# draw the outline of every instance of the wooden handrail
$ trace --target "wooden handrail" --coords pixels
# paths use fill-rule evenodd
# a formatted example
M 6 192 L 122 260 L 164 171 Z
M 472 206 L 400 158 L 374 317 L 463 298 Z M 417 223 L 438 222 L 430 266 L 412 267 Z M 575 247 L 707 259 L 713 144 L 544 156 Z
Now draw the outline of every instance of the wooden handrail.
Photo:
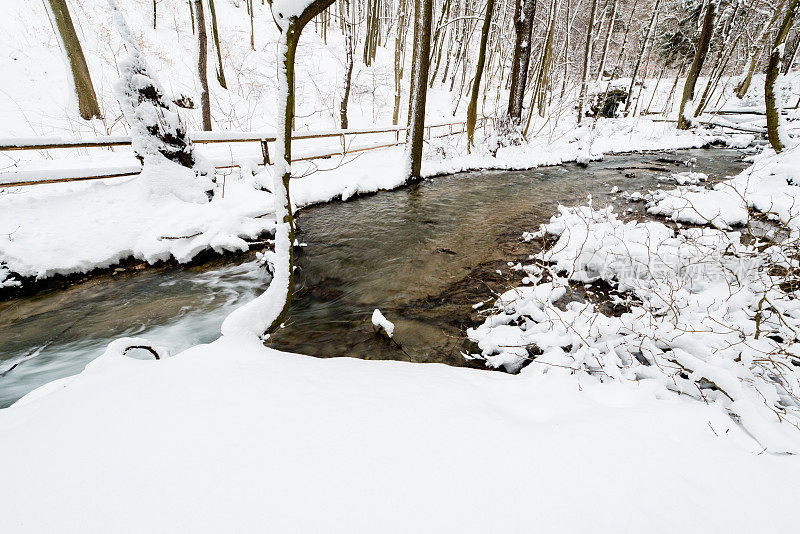
M 0 151 L 40 150 L 87 148 L 100 148 L 116 146 L 128 146 L 132 143 L 130 136 L 99 136 L 94 138 L 71 138 L 49 137 L 23 138 L 0 138 Z M 198 131 L 188 133 L 192 142 L 201 144 L 250 142 L 258 142 L 262 141 L 275 142 L 275 132 L 212 132 Z M 301 132 L 292 136 L 292 140 L 297 140 L 338 137 L 342 135 L 359 135 L 385 133 L 393 133 L 407 130 L 407 127 L 395 126 L 383 128 L 348 129 L 343 130 L 339 129 L 319 132 Z M 429 128 L 449 127 L 466 124 L 463 122 L 451 122 L 425 126 Z M 487 118 L 481 118 L 478 122 L 483 122 Z
M 374 128 L 338 130 L 299 133 L 292 136 L 293 140 L 332 138 L 342 138 L 342 150 L 318 155 L 304 155 L 295 158 L 291 161 L 299 161 L 328 158 L 334 156 L 385 148 L 405 143 L 405 139 L 401 140 L 399 135 L 401 131 L 405 132 L 409 129 L 400 125 L 384 128 Z M 37 150 L 45 150 L 75 148 L 102 148 L 116 146 L 128 146 L 132 143 L 129 136 L 102 136 L 92 139 L 32 138 L 0 139 L 0 151 Z M 190 137 L 194 143 L 203 144 L 220 143 L 257 142 L 261 144 L 264 165 L 271 164 L 267 143 L 275 142 L 274 132 L 191 132 Z M 10 182 L 3 182 L 3 174 L 28 178 L 29 175 L 50 174 L 46 171 L 24 171 L 20 173 L 0 173 L 0 188 L 123 177 L 135 175 L 140 171 L 126 170 L 99 175 L 85 175 L 78 171 L 76 176 L 62 177 L 46 177 L 42 179 L 27 179 Z M 343 137 L 383 133 L 395 133 L 394 142 L 371 146 L 347 149 Z M 429 137 L 443 137 L 464 133 L 466 129 L 464 122 L 451 122 L 425 126 Z M 447 126 L 448 132 L 441 135 L 431 136 L 430 130 Z M 477 120 L 476 128 L 486 124 L 487 116 Z M 229 168 L 237 165 L 221 165 L 216 168 Z M 457 131 L 452 131 L 455 125 L 463 126 Z

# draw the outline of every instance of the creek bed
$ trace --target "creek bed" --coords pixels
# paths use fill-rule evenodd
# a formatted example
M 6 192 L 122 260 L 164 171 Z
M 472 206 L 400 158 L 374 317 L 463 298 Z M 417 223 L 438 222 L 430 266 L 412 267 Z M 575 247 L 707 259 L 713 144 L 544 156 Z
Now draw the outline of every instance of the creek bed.
M 518 284 L 518 276 L 506 264 L 526 260 L 533 245 L 521 242 L 522 231 L 535 229 L 552 216 L 558 203 L 577 204 L 592 196 L 596 205 L 612 203 L 643 218 L 642 203 L 625 203 L 620 193 L 675 186 L 656 177 L 687 170 L 686 161 L 696 160 L 696 170 L 717 179 L 736 174 L 746 167 L 738 151 L 713 149 L 653 154 L 612 156 L 584 167 L 568 165 L 523 171 L 483 171 L 440 177 L 401 189 L 303 209 L 298 215 L 298 239 L 305 244 L 297 258 L 297 291 L 285 328 L 275 334 L 269 344 L 278 349 L 320 356 L 350 356 L 368 359 L 390 359 L 483 367 L 481 362 L 465 360 L 460 353 L 470 348 L 463 331 L 481 320 L 474 303 L 492 300 L 492 293 Z M 64 289 L 55 289 L 0 303 L 0 408 L 46 382 L 80 372 L 113 339 L 123 336 L 141 336 L 170 347 L 174 352 L 218 338 L 220 323 L 231 310 L 261 292 L 269 279 L 256 265 L 253 253 L 235 258 L 220 258 L 200 265 L 168 267 L 98 276 Z M 401 347 L 373 335 L 370 317 L 377 307 L 396 325 L 395 336 Z M 609 193 L 617 185 L 619 193 Z

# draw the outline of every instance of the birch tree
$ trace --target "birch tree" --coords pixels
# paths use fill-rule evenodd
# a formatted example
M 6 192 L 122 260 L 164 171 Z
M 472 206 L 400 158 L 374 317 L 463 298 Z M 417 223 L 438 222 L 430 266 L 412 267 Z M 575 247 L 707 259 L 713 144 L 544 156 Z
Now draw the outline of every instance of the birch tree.
M 45 0 L 45 6 L 54 29 L 58 38 L 60 47 L 66 57 L 72 81 L 72 86 L 77 100 L 79 113 L 82 118 L 88 120 L 92 118 L 102 118 L 102 116 L 84 54 L 77 35 L 65 0 Z
M 291 140 L 294 111 L 294 92 L 295 58 L 299 38 L 303 29 L 308 22 L 332 4 L 334 0 L 269 0 L 273 18 L 280 32 L 278 43 L 278 129 L 276 133 L 276 159 L 272 170 L 273 178 L 272 189 L 276 224 L 275 235 L 275 250 L 273 256 L 273 278 L 265 292 L 252 301 L 235 310 L 223 322 L 221 329 L 223 335 L 257 338 L 274 331 L 280 326 L 290 307 L 294 287 L 293 264 L 294 222 L 290 199 L 291 161 Z

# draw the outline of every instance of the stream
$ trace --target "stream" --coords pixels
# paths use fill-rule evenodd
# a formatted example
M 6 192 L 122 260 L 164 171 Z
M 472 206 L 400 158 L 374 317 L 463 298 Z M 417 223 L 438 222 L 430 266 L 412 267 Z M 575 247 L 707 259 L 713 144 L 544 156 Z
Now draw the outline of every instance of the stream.
M 438 177 L 402 189 L 303 209 L 298 215 L 298 239 L 306 245 L 297 252 L 297 289 L 286 325 L 267 343 L 274 348 L 318 356 L 347 356 L 482 367 L 482 362 L 465 360 L 460 353 L 471 348 L 463 332 L 483 320 L 473 304 L 492 301 L 492 291 L 502 291 L 517 283 L 520 276 L 509 269 L 508 262 L 526 261 L 533 245 L 521 241 L 521 232 L 534 229 L 554 214 L 557 203 L 577 204 L 591 194 L 596 205 L 611 203 L 644 218 L 642 203 L 626 203 L 619 193 L 675 186 L 656 177 L 690 169 L 685 162 L 697 160 L 695 169 L 717 180 L 736 174 L 746 167 L 737 150 L 710 149 L 639 155 L 609 156 L 584 168 L 573 164 L 522 171 L 482 171 Z M 54 289 L 0 303 L 0 407 L 5 407 L 44 383 L 80 372 L 88 362 L 100 355 L 111 340 L 123 336 L 141 336 L 177 351 L 218 338 L 220 323 L 231 310 L 262 292 L 270 278 L 256 266 L 254 253 L 232 257 L 219 257 L 200 265 L 166 266 L 101 275 L 63 289 Z M 370 318 L 376 307 L 395 325 L 395 338 L 400 346 L 374 335 Z

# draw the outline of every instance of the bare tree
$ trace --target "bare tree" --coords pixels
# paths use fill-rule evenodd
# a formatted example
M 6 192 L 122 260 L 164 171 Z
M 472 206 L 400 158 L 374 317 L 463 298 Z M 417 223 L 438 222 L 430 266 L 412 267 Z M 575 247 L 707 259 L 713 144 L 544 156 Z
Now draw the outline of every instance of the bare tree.
M 78 38 L 65 0 L 46 0 L 45 7 L 49 15 L 63 52 L 66 56 L 70 67 L 73 86 L 78 103 L 78 108 L 80 115 L 83 119 L 102 118 L 102 116 L 83 51 Z
M 348 116 L 347 112 L 351 86 L 352 74 L 354 66 L 354 51 L 355 45 L 353 37 L 354 32 L 353 27 L 353 16 L 351 12 L 351 5 L 350 0 L 344 0 L 340 3 L 342 22 L 345 34 L 345 48 L 346 54 L 345 77 L 343 87 L 342 98 L 340 104 L 340 126 L 343 130 L 348 128 Z
M 218 28 L 214 0 L 208 0 L 210 10 L 212 35 L 214 42 L 216 51 L 217 63 L 216 70 L 218 82 L 221 87 L 227 89 L 227 86 L 224 72 Z
M 749 52 L 748 65 L 748 69 L 745 76 L 736 88 L 736 93 L 739 98 L 744 98 L 751 84 L 753 75 L 758 64 L 760 55 L 769 38 L 771 28 L 776 24 L 783 9 L 786 4 L 787 0 L 779 0 L 771 17 L 769 17 L 761 29 L 758 36 L 753 42 Z
M 593 31 L 595 16 L 597 5 L 597 0 L 592 0 L 590 11 L 589 20 L 587 27 L 587 35 L 584 52 L 583 70 L 582 79 L 579 97 L 578 108 L 577 123 L 581 123 L 588 87 L 588 81 L 593 44 Z
M 406 8 L 407 0 L 398 0 L 396 15 L 397 24 L 395 44 L 394 59 L 395 89 L 394 98 L 393 121 L 393 125 L 398 125 L 401 97 L 401 82 L 403 78 L 405 51 L 405 43 L 407 31 L 407 17 Z
M 469 152 L 474 141 L 474 136 L 477 114 L 477 104 L 480 91 L 480 84 L 483 73 L 486 55 L 486 48 L 488 39 L 492 16 L 494 10 L 495 0 L 487 0 L 486 10 L 479 48 L 479 53 L 475 76 L 473 80 L 471 97 L 467 112 L 467 128 L 468 142 L 467 147 Z
M 778 76 L 782 57 L 784 52 L 783 47 L 796 15 L 799 0 L 791 0 L 772 47 L 767 69 L 765 84 L 765 96 L 767 123 L 768 138 L 775 152 L 780 152 L 785 148 L 787 141 L 781 131 L 780 124 L 779 107 L 775 93 L 775 83 Z
M 696 83 L 698 78 L 708 51 L 713 33 L 718 4 L 718 0 L 708 0 L 698 44 L 696 50 L 695 55 L 685 82 L 682 99 L 679 110 L 678 125 L 678 129 L 685 130 L 691 126 L 691 120 L 686 114 L 686 105 L 694 99 L 695 89 Z
M 513 123 L 518 127 L 522 117 L 523 101 L 526 85 L 532 45 L 531 40 L 536 7 L 536 0 L 516 0 L 515 5 L 514 26 L 516 35 L 511 74 L 511 85 L 509 97 L 508 114 L 509 122 Z
M 650 21 L 648 25 L 645 37 L 632 74 L 624 111 L 627 116 L 628 111 L 633 100 L 633 93 L 635 84 L 642 61 L 653 34 L 659 12 L 660 0 L 655 0 Z
M 295 58 L 298 42 L 302 31 L 306 24 L 332 4 L 334 0 L 306 0 L 305 7 L 299 7 L 288 2 L 282 2 L 277 5 L 270 0 L 273 18 L 280 32 L 278 47 L 278 129 L 276 133 L 276 147 L 277 151 L 273 173 L 273 191 L 276 223 L 273 279 L 265 292 L 252 301 L 237 309 L 226 318 L 221 328 L 223 335 L 253 337 L 258 337 L 276 330 L 284 319 L 290 306 L 294 287 L 293 264 L 293 250 L 295 229 L 290 198 L 292 125 L 294 116 L 295 98 L 294 92 Z M 284 13 L 284 8 L 292 11 Z
M 617 13 L 618 0 L 612 0 L 611 12 L 608 29 L 606 33 L 602 52 L 596 80 L 598 81 L 602 78 L 605 68 L 606 62 L 608 55 L 609 45 L 611 41 L 611 37 L 615 28 L 615 24 Z
M 433 0 L 418 0 L 415 16 L 415 30 L 414 55 L 415 63 L 411 80 L 412 88 L 412 97 L 408 138 L 406 149 L 406 164 L 405 175 L 408 180 L 418 180 L 421 176 L 422 153 L 424 137 L 425 113 L 429 64 Z
M 206 27 L 204 11 L 202 0 L 193 0 L 195 6 L 194 11 L 197 17 L 198 65 L 198 78 L 201 86 L 200 97 L 202 117 L 202 125 L 204 131 L 212 131 L 209 88 L 207 74 L 207 42 Z

